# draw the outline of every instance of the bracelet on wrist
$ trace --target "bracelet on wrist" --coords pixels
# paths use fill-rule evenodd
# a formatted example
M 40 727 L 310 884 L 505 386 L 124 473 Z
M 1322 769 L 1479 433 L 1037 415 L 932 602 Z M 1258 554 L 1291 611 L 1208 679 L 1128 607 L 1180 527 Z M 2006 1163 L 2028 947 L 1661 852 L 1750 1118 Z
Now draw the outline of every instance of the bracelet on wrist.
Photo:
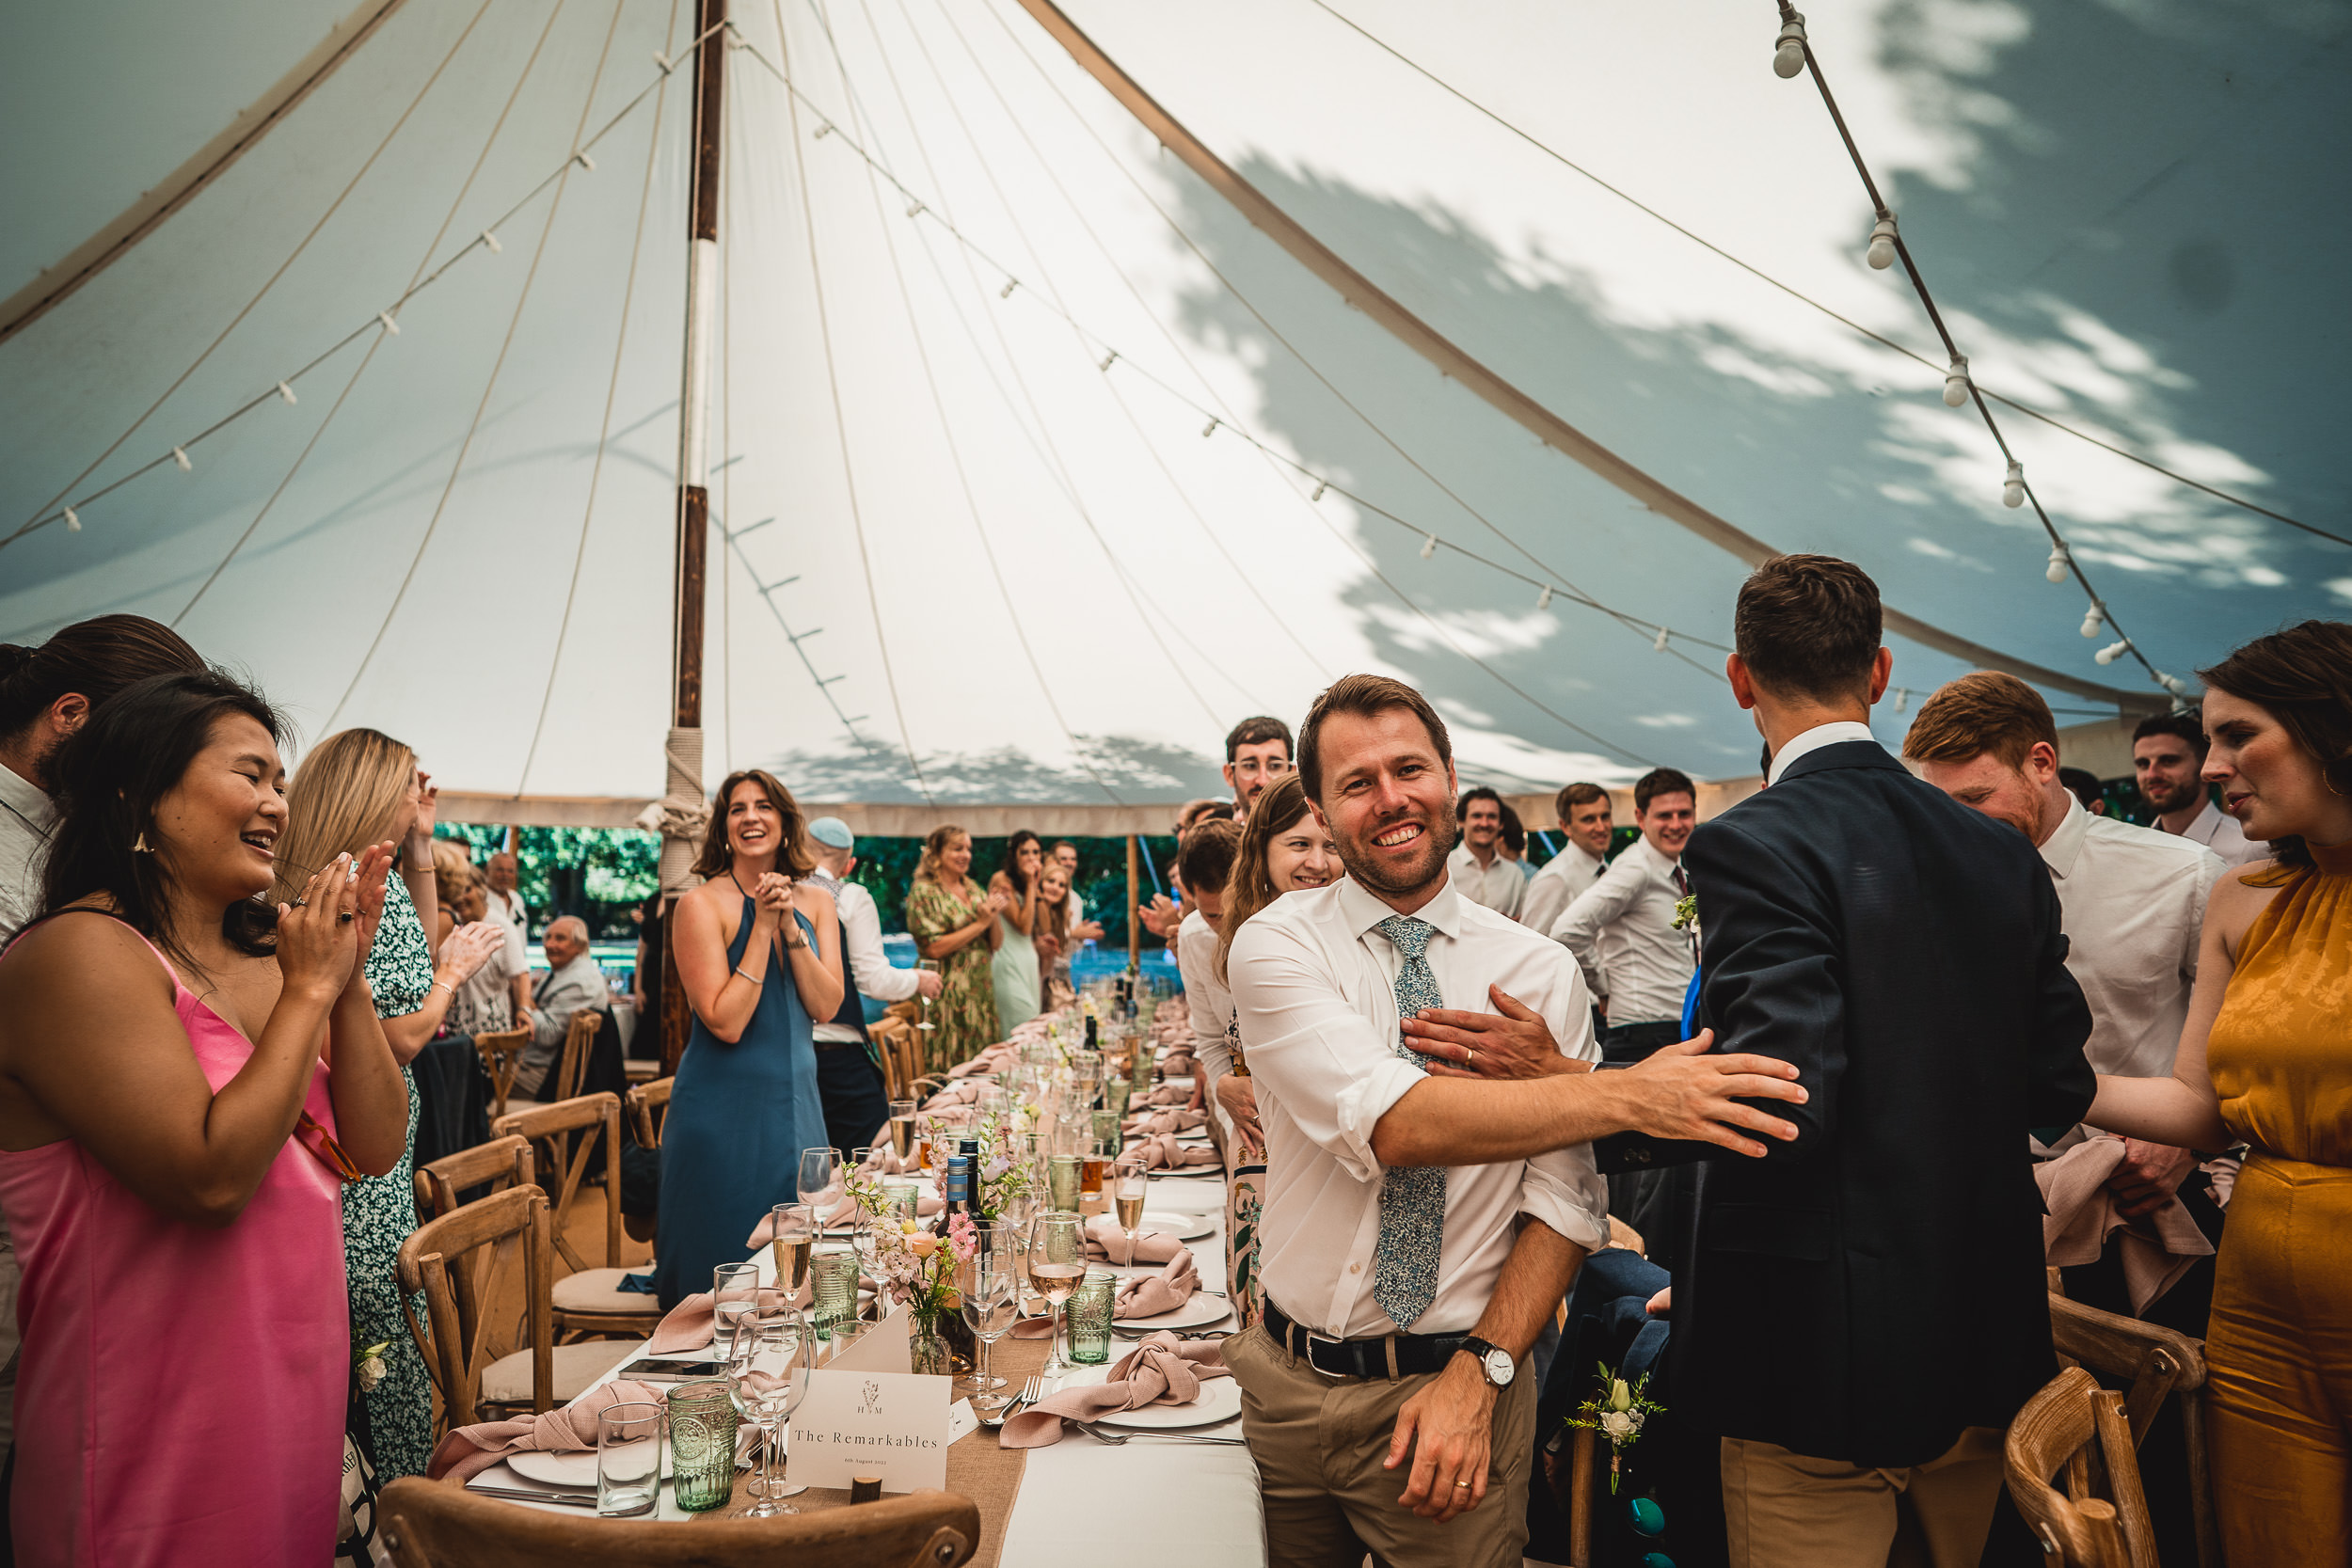
M 752 974 L 748 969 L 739 965 L 733 973 L 739 975 L 757 987 L 763 984 L 762 979 L 758 976 Z

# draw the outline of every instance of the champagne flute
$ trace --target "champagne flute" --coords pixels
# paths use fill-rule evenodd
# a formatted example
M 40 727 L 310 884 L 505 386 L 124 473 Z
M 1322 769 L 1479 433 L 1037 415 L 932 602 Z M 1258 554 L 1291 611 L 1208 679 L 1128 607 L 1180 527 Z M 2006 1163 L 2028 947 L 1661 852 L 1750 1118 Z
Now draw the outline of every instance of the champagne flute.
M 963 1320 L 982 1347 L 978 1367 L 969 1381 L 977 1397 L 993 1409 L 1001 1408 L 1008 1401 L 987 1397 L 1007 1384 L 993 1375 L 993 1344 L 1011 1329 L 1019 1316 L 1019 1282 L 1012 1272 L 1010 1248 L 984 1248 L 958 1265 L 957 1283 Z
M 807 1283 L 809 1259 L 816 1230 L 810 1211 L 803 1205 L 777 1205 L 772 1209 L 771 1245 L 776 1266 L 776 1284 L 795 1305 Z
M 806 1490 L 805 1484 L 783 1487 L 774 1475 L 773 1463 L 782 1427 L 806 1395 L 808 1371 L 801 1354 L 810 1337 L 801 1313 L 789 1310 L 762 1316 L 747 1323 L 727 1363 L 726 1375 L 730 1396 L 737 1408 L 761 1433 L 761 1465 L 750 1491 L 763 1500 L 744 1512 L 745 1517 L 769 1517 L 800 1512 L 779 1498 Z
M 1127 1265 L 1132 1268 L 1135 1264 L 1140 1221 L 1148 1189 L 1146 1167 L 1141 1160 L 1122 1159 L 1118 1166 L 1114 1197 L 1119 1222 L 1127 1241 Z
M 1053 1332 L 1049 1338 L 1049 1357 L 1041 1370 L 1048 1375 L 1073 1370 L 1074 1364 L 1063 1354 L 1059 1335 L 1065 1315 L 1061 1309 L 1087 1272 L 1082 1216 L 1071 1211 L 1049 1211 L 1035 1216 L 1028 1234 L 1027 1269 L 1033 1287 L 1045 1297 L 1053 1315 Z
M 809 1208 L 813 1221 L 820 1227 L 828 1221 L 841 1196 L 843 1177 L 841 1152 L 831 1148 L 810 1148 L 801 1151 L 797 1180 L 797 1191 L 801 1202 Z
M 895 1100 L 890 1102 L 888 1124 L 891 1148 L 903 1168 L 914 1149 L 917 1101 L 912 1099 Z
M 932 998 L 927 993 L 920 998 L 921 1019 L 916 1027 L 927 1035 L 933 1031 L 934 1026 L 930 1019 Z M 942 965 L 938 960 L 922 959 L 915 966 L 918 971 L 943 974 Z

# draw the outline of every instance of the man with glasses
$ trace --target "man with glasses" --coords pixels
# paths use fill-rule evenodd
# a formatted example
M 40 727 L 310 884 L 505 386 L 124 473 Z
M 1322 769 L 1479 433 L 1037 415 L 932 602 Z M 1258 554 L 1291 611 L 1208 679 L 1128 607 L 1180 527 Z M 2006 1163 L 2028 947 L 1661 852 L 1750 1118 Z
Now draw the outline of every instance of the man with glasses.
M 1235 820 L 1245 822 L 1250 806 L 1263 791 L 1288 774 L 1292 768 L 1292 734 L 1286 723 L 1276 718 L 1261 716 L 1243 720 L 1227 735 L 1222 776 L 1232 793 Z

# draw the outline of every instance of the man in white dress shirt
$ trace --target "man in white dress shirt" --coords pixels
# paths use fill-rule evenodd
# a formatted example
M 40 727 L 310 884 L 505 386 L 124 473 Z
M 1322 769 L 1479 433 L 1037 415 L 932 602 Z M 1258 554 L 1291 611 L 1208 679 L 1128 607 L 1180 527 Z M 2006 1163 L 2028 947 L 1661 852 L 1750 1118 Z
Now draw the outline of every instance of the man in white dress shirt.
M 1515 863 L 1502 854 L 1502 802 L 1497 791 L 1484 785 L 1462 792 L 1454 809 L 1461 840 L 1448 859 L 1456 889 L 1473 902 L 1516 920 L 1523 905 L 1528 882 Z
M 1179 872 L 1191 895 L 1176 935 L 1176 954 L 1186 1005 L 1192 1049 L 1200 1067 L 1197 1097 L 1204 1102 L 1215 1094 L 1216 1083 L 1231 1072 L 1232 1052 L 1226 1030 L 1234 1014 L 1231 995 L 1217 970 L 1223 892 L 1238 851 L 1243 830 L 1231 821 L 1214 820 L 1201 823 L 1188 834 L 1179 857 Z M 1247 1127 L 1244 1132 L 1254 1140 L 1257 1129 Z
M 2156 815 L 2155 827 L 2167 833 L 2182 836 L 2205 847 L 2232 866 L 2249 864 L 2270 859 L 2267 844 L 2248 840 L 2239 822 L 2215 806 L 2201 772 L 2210 744 L 2197 714 L 2162 714 L 2143 720 L 2134 730 L 2135 772 L 2142 799 Z
M 1636 824 L 1643 835 L 1554 921 L 1548 934 L 1573 953 L 1607 1020 L 1603 1053 L 1609 1061 L 1633 1061 L 1679 1039 L 1685 1001 L 1698 958 L 1695 934 L 1676 925 L 1677 906 L 1691 891 L 1680 857 L 1695 825 L 1695 787 L 1685 774 L 1661 767 L 1635 783 Z
M 1547 934 L 1568 904 L 1597 882 L 1605 868 L 1613 829 L 1612 802 L 1608 792 L 1596 784 L 1581 782 L 1563 786 L 1554 800 L 1558 825 L 1565 841 L 1561 851 L 1534 873 L 1518 918 L 1534 930 Z
M 1248 812 L 1260 794 L 1292 771 L 1293 736 L 1286 722 L 1266 715 L 1243 720 L 1230 731 L 1225 742 L 1226 759 L 1220 773 L 1232 794 L 1235 821 L 1246 823 Z
M 1668 1119 L 1713 1141 L 1753 1148 L 1724 1122 L 1794 1135 L 1794 1127 L 1729 1101 L 1732 1095 L 1786 1097 L 1785 1069 L 1756 1058 L 1667 1053 L 1629 1071 L 1584 1075 L 1595 1054 L 1581 977 L 1559 946 L 1462 896 L 1448 868 L 1455 780 L 1444 723 L 1415 689 L 1384 676 L 1347 675 L 1319 697 L 1300 731 L 1300 772 L 1350 875 L 1332 886 L 1280 897 L 1234 934 L 1228 974 L 1250 1058 L 1269 1152 L 1259 1259 L 1265 1301 L 1262 1321 L 1226 1343 L 1261 1483 L 1270 1562 L 1352 1568 L 1369 1550 L 1381 1564 L 1518 1568 L 1526 1538 L 1525 1506 L 1536 1392 L 1519 1366 L 1588 1251 L 1606 1243 L 1606 1209 L 1586 1142 L 1613 1128 Z M 1436 1078 L 1403 1038 L 1402 1022 L 1444 1008 L 1439 1035 L 1476 1041 L 1483 1022 L 1529 1037 L 1564 1074 L 1502 1086 Z
M 846 983 L 843 1001 L 833 1020 L 816 1022 L 813 1028 L 820 1098 L 830 1144 L 847 1157 L 850 1149 L 871 1145 L 888 1117 L 888 1095 L 880 1065 L 872 1052 L 865 1020 L 864 998 L 887 1003 L 939 994 L 943 980 L 939 973 L 893 966 L 882 944 L 879 911 L 868 890 L 848 879 L 856 864 L 853 833 L 839 817 L 813 818 L 806 829 L 816 864 L 810 876 L 833 896 L 841 927 Z

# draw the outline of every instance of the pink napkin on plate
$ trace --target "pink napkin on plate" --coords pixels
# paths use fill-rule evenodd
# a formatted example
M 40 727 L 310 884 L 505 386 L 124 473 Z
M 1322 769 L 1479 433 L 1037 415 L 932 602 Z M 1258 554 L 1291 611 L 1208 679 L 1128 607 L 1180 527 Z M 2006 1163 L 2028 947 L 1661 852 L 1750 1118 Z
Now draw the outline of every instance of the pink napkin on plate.
M 1003 1070 L 1018 1063 L 1018 1044 L 1009 1041 L 990 1047 L 972 1059 L 950 1068 L 947 1075 L 953 1078 L 966 1078 Z
M 1198 1401 L 1203 1382 L 1231 1375 L 1223 1361 L 1221 1342 L 1213 1340 L 1184 1341 L 1164 1331 L 1142 1340 L 1136 1349 L 1111 1368 L 1102 1383 L 1060 1390 L 1005 1421 L 999 1434 L 1002 1448 L 1042 1447 L 1059 1441 L 1065 1417 L 1085 1420 L 1152 1404 L 1184 1405 Z
M 1189 1249 L 1182 1249 L 1159 1275 L 1138 1276 L 1119 1286 L 1115 1296 L 1114 1318 L 1136 1319 L 1153 1317 L 1181 1307 L 1200 1287 L 1196 1260 Z
M 928 1111 L 935 1111 L 957 1106 L 970 1105 L 977 1101 L 980 1085 L 977 1082 L 968 1079 L 947 1085 L 925 1102 L 923 1108 Z
M 1182 1106 L 1189 1098 L 1189 1090 L 1182 1087 L 1164 1085 L 1154 1087 L 1147 1094 L 1132 1100 L 1131 1104 L 1164 1107 L 1172 1106 Z
M 1129 1154 L 1142 1159 L 1149 1169 L 1169 1169 L 1219 1164 L 1220 1157 L 1213 1148 L 1180 1145 L 1173 1133 L 1163 1133 L 1142 1139 L 1129 1148 Z
M 427 1479 L 465 1481 L 498 1463 L 510 1452 L 525 1450 L 556 1451 L 594 1450 L 597 1447 L 596 1419 L 603 1410 L 615 1403 L 641 1402 L 663 1405 L 666 1390 L 634 1380 L 621 1380 L 588 1390 L 570 1405 L 542 1414 L 456 1428 L 447 1433 L 433 1452 L 426 1473 Z
M 1180 1108 L 1160 1111 L 1132 1117 L 1125 1123 L 1124 1130 L 1129 1136 L 1142 1136 L 1195 1131 L 1206 1125 L 1206 1112 Z
M 712 1292 L 705 1291 L 689 1295 L 664 1316 L 647 1344 L 644 1354 L 650 1357 L 661 1357 L 707 1347 L 713 1340 L 715 1325 Z M 778 1309 L 788 1304 L 787 1293 L 773 1287 L 760 1287 L 755 1301 L 762 1311 Z
M 1092 1216 L 1085 1226 L 1089 1260 L 1128 1264 L 1126 1237 L 1114 1213 Z M 1161 1230 L 1138 1230 L 1134 1263 L 1165 1263 L 1188 1250 L 1176 1237 Z

